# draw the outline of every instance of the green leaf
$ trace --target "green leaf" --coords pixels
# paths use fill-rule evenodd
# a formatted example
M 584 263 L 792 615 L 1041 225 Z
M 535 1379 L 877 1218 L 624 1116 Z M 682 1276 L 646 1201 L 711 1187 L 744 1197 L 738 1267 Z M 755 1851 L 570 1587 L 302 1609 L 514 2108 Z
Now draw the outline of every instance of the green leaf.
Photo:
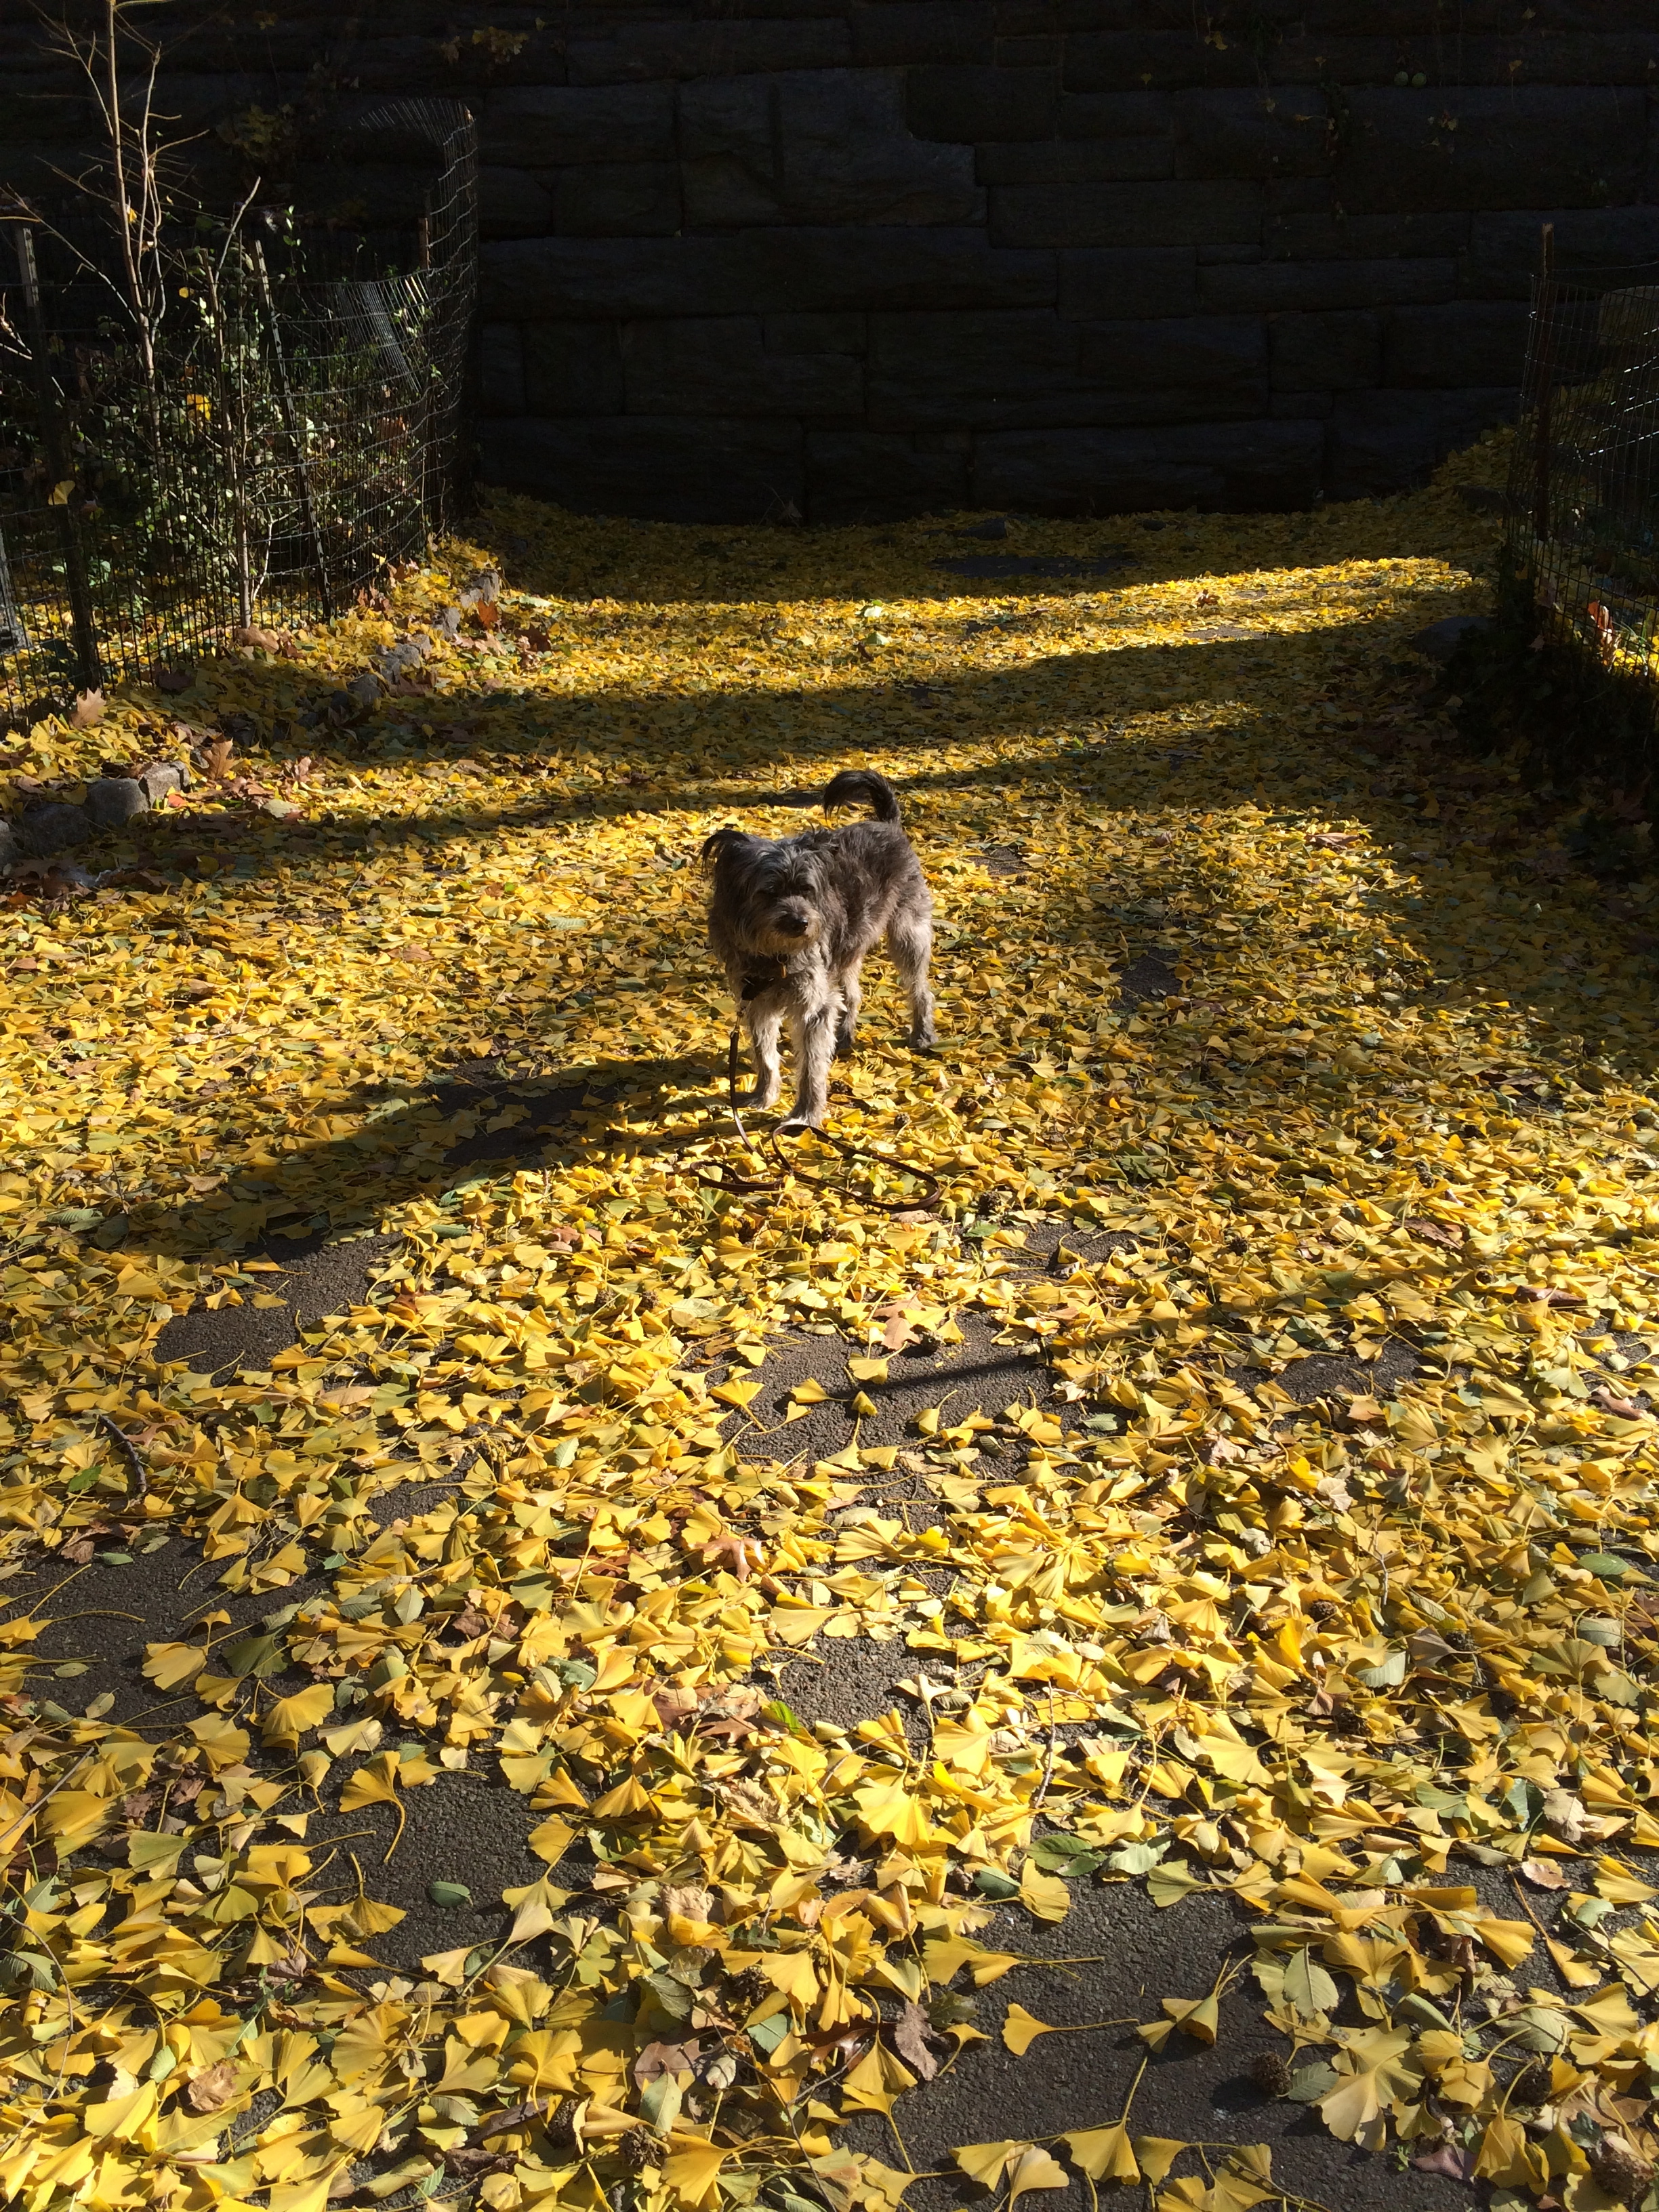
M 791 2023 L 787 2010 L 781 2010 L 762 2021 L 750 2025 L 746 2031 L 752 2044 L 765 2055 L 769 2057 L 790 2031 Z
M 1312 2104 L 1335 2087 L 1339 2078 L 1334 2068 L 1323 2061 L 1317 2061 L 1294 2071 L 1287 2094 L 1291 2100 Z
M 432 1904 L 445 1909 L 454 1909 L 471 1904 L 473 1900 L 472 1893 L 466 1885 L 452 1881 L 434 1880 L 429 1883 L 428 1893 Z
M 266 1679 L 282 1672 L 287 1659 L 282 1635 L 267 1633 L 244 1638 L 222 1647 L 216 1657 L 228 1674 L 239 1678 Z
M 667 2136 L 680 2112 L 682 2093 L 673 2075 L 665 2072 L 656 2076 L 645 2088 L 641 2097 L 640 2110 L 641 2119 L 659 2135 Z
M 1339 2000 L 1338 1986 L 1328 1972 L 1316 1962 L 1310 1948 L 1297 1952 L 1286 1965 L 1281 1988 L 1282 1996 L 1299 2013 L 1306 2016 L 1333 2012 Z
M 1649 1579 L 1629 1562 L 1615 1555 L 1601 1552 L 1581 1553 L 1576 1561 L 1578 1567 L 1591 1573 L 1605 1582 L 1616 1583 L 1626 1579 Z
M 982 1866 L 975 1871 L 973 1878 L 974 1887 L 982 1894 L 1000 1900 L 1017 1896 L 1020 1893 L 1020 1882 L 998 1869 Z

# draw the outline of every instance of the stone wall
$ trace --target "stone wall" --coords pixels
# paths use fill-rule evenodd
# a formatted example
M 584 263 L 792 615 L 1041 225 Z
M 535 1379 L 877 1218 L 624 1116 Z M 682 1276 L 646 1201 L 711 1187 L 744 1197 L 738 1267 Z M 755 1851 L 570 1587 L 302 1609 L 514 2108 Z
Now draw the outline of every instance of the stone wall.
M 1606 267 L 1659 258 L 1659 4 L 1598 0 L 715 0 L 532 10 L 391 5 L 351 21 L 274 3 L 259 36 L 204 30 L 179 99 L 191 115 L 302 100 L 319 67 L 347 108 L 386 90 L 461 90 L 483 123 L 485 220 L 478 387 L 483 474 L 583 508 L 728 522 L 793 509 L 823 522 L 966 507 L 1089 514 L 1153 506 L 1288 506 L 1395 489 L 1514 407 L 1540 223 L 1553 221 L 1560 254 Z

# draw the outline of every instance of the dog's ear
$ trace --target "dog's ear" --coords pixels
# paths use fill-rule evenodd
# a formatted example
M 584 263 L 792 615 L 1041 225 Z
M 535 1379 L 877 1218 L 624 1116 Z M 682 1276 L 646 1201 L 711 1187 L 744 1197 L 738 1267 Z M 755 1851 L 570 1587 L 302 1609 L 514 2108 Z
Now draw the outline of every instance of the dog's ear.
M 723 858 L 735 848 L 750 842 L 746 833 L 728 824 L 714 831 L 705 842 L 701 850 L 700 859 L 704 869 L 712 872 L 717 868 Z

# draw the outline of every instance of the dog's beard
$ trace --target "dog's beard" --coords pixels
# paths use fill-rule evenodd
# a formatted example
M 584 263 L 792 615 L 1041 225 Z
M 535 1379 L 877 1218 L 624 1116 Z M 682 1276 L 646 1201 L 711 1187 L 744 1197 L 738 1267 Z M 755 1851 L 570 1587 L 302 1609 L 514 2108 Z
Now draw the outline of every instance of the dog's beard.
M 748 933 L 755 949 L 771 956 L 785 958 L 811 951 L 823 934 L 821 917 L 813 916 L 805 930 L 783 930 L 763 917 L 752 924 Z

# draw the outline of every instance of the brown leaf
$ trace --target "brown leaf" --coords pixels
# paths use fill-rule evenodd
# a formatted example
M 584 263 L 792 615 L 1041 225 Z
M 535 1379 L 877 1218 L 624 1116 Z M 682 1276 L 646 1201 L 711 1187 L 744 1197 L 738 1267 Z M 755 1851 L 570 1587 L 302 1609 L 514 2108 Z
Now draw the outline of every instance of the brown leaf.
M 1547 1859 L 1530 1857 L 1521 1862 L 1518 1869 L 1522 1876 L 1530 1886 L 1545 1890 L 1559 1890 L 1567 1887 L 1567 1878 L 1556 1864 Z
M 237 2084 L 235 2069 L 229 2059 L 222 2059 L 195 2077 L 186 2089 L 187 2100 L 194 2111 L 203 2114 L 220 2111 L 235 2095 Z
M 694 2070 L 701 2056 L 701 2039 L 694 2038 L 684 2043 L 672 2044 L 659 2040 L 650 2042 L 639 2052 L 633 2067 L 634 2080 L 640 2088 L 663 2074 L 676 2075 Z
M 1592 1389 L 1589 1395 L 1593 1402 L 1618 1418 L 1628 1419 L 1644 1419 L 1645 1409 L 1632 1400 L 1620 1395 L 1603 1384 Z
M 894 2049 L 921 2081 L 931 2081 L 938 2073 L 938 2061 L 928 2042 L 930 2028 L 927 2014 L 921 2006 L 908 2002 L 891 2030 Z
M 234 750 L 234 742 L 228 738 L 222 737 L 214 739 L 204 748 L 203 759 L 206 774 L 214 781 L 225 781 L 230 776 Z
M 230 634 L 232 643 L 239 647 L 262 650 L 274 653 L 279 651 L 284 641 L 283 634 L 273 629 L 255 625 L 234 627 Z
M 1462 1241 L 1462 1232 L 1435 1221 L 1419 1218 L 1407 1217 L 1402 1225 L 1419 1239 L 1449 1249 L 1459 1249 Z
M 194 669 L 187 665 L 174 667 L 158 667 L 155 677 L 155 687 L 166 694 L 179 694 L 190 688 L 194 680 Z
M 472 617 L 485 632 L 494 631 L 499 625 L 501 618 L 500 606 L 494 600 L 481 599 L 470 609 Z
M 88 727 L 99 721 L 106 711 L 106 696 L 101 689 L 89 689 L 76 695 L 71 719 L 72 726 L 77 729 Z

